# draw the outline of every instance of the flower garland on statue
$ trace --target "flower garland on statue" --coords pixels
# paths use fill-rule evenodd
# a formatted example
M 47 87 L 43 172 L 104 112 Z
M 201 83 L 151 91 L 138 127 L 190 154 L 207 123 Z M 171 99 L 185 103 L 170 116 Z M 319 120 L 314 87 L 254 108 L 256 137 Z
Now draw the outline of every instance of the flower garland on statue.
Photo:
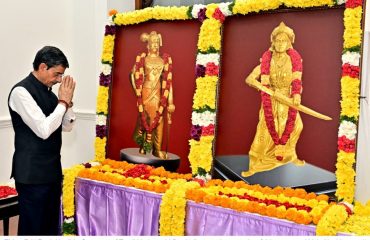
M 145 61 L 146 53 L 142 53 L 136 57 L 134 77 L 135 81 L 136 92 L 137 100 L 137 105 L 140 116 L 141 129 L 144 131 L 147 138 L 158 125 L 161 118 L 164 110 L 167 106 L 169 93 L 172 83 L 172 61 L 171 57 L 167 54 L 163 54 L 164 70 L 162 74 L 163 78 L 161 85 L 162 91 L 162 95 L 160 99 L 160 105 L 157 111 L 153 122 L 148 125 L 147 118 L 144 109 L 142 95 L 142 91 L 144 80 L 144 65 Z M 146 142 L 143 135 L 135 137 L 135 141 L 140 145 L 143 145 L 143 147 L 146 152 L 150 152 L 152 148 L 152 143 Z
M 262 91 L 261 92 L 262 104 L 267 128 L 276 146 L 282 145 L 286 144 L 290 137 L 291 132 L 293 131 L 297 114 L 297 110 L 289 106 L 287 121 L 282 135 L 279 139 L 279 133 L 276 131 L 273 113 L 271 99 L 270 95 Z M 297 73 L 302 73 L 302 61 L 301 57 L 297 51 L 290 47 L 287 52 L 292 62 L 292 66 L 293 76 Z M 261 64 L 261 78 L 269 79 L 270 71 L 270 65 L 272 57 L 272 53 L 270 49 L 263 54 Z M 302 88 L 301 79 L 294 79 L 292 82 L 292 88 L 291 95 L 296 94 L 301 94 Z M 276 157 L 277 160 L 282 161 L 284 156 L 278 155 Z M 264 86 L 269 87 L 269 85 L 264 84 Z M 278 153 L 279 154 L 283 153 Z

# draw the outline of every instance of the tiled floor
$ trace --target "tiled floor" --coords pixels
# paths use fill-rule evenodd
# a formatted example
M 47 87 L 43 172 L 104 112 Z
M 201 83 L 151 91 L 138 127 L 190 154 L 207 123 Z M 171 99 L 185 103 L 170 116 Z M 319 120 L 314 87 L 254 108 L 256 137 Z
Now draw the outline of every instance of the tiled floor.
M 9 220 L 9 235 L 11 236 L 15 236 L 17 235 L 18 221 L 18 216 L 14 216 L 16 217 L 11 217 Z M 0 221 L 0 236 L 3 236 L 4 235 L 3 226 L 3 221 Z

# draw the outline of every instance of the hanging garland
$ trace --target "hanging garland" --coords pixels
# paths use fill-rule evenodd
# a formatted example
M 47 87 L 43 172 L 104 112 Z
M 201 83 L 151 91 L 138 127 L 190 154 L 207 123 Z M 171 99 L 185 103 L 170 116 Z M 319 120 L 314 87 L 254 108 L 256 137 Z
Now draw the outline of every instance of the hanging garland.
M 292 132 L 294 128 L 297 114 L 297 110 L 293 108 L 289 107 L 287 120 L 284 131 L 281 138 L 275 128 L 275 123 L 272 108 L 271 97 L 266 92 L 261 91 L 262 104 L 267 128 L 276 146 L 285 145 L 289 139 Z M 270 73 L 270 67 L 272 56 L 272 52 L 269 50 L 263 54 L 261 64 L 261 78 L 269 79 Z M 291 60 L 292 64 L 292 69 L 293 73 L 298 72 L 302 72 L 302 61 L 301 57 L 297 51 L 291 48 L 287 52 Z M 302 86 L 300 79 L 294 79 L 292 82 L 292 88 L 291 95 L 297 94 L 301 94 Z M 275 157 L 277 160 L 282 161 L 284 157 L 279 155 Z M 264 84 L 264 86 L 269 87 L 268 85 Z

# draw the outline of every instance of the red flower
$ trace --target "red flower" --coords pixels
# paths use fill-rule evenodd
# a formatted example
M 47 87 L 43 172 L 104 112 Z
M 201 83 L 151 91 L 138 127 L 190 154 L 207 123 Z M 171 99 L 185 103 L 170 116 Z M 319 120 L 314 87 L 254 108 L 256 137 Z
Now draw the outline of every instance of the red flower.
M 0 199 L 3 198 L 7 197 L 11 195 L 17 195 L 17 191 L 13 188 L 8 186 L 0 186 Z
M 347 0 L 345 5 L 347 9 L 348 8 L 355 8 L 359 6 L 362 6 L 362 0 Z
M 342 136 L 338 138 L 338 149 L 349 153 L 350 152 L 355 152 L 355 144 L 356 146 L 355 140 L 350 140 L 344 136 Z
M 144 177 L 150 175 L 150 170 L 153 168 L 149 166 L 144 164 L 139 164 L 135 166 L 135 167 L 128 170 L 123 174 L 126 177 L 131 177 L 135 178 L 144 175 Z
M 271 51 L 267 50 L 269 51 L 264 52 L 263 56 L 262 54 L 261 63 L 261 74 L 264 75 L 269 75 L 270 73 L 270 64 L 272 55 Z
M 291 48 L 287 50 L 287 52 L 291 59 L 292 65 L 292 71 L 295 72 L 297 71 L 302 72 L 303 70 L 302 59 L 300 55 L 295 49 Z
M 204 188 L 205 184 L 204 180 L 198 178 L 194 178 L 191 180 L 199 183 L 202 188 L 203 186 Z
M 357 78 L 359 77 L 359 73 L 360 69 L 358 66 L 353 66 L 347 63 L 342 66 L 342 76 L 349 76 L 353 78 Z
M 294 79 L 296 80 L 293 80 L 291 85 L 292 87 L 291 95 L 292 93 L 292 95 L 297 94 L 301 94 L 302 86 L 302 81 L 298 79 Z
M 202 128 L 202 136 L 207 136 L 214 135 L 214 124 L 211 124 L 207 126 Z
M 208 63 L 207 63 L 206 67 L 205 74 L 209 76 L 217 76 L 219 73 L 219 66 L 217 65 L 212 62 Z
M 218 20 L 222 23 L 224 22 L 225 18 L 225 17 L 219 8 L 216 8 L 216 9 L 213 14 L 212 17 Z

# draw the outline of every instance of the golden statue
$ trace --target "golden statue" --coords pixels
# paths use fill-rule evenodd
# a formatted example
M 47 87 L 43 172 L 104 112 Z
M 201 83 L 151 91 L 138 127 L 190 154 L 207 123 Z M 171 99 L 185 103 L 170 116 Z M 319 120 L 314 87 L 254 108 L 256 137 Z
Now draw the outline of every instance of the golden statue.
M 167 108 L 167 123 L 171 125 L 171 115 L 175 109 L 173 102 L 172 75 L 172 60 L 170 56 L 166 54 L 160 57 L 159 49 L 162 45 L 162 38 L 160 33 L 153 32 L 141 34 L 140 39 L 143 42 L 147 42 L 147 46 L 148 52 L 137 56 L 135 64 L 131 73 L 131 83 L 136 95 L 139 114 L 134 136 L 135 140 L 139 145 L 141 154 L 145 154 L 152 151 L 153 155 L 162 159 L 167 159 L 167 153 L 161 150 L 162 146 L 164 124 L 163 113 Z
M 259 113 L 259 121 L 255 137 L 249 152 L 249 171 L 242 172 L 242 176 L 247 177 L 262 171 L 267 171 L 291 162 L 297 165 L 305 165 L 305 161 L 298 159 L 295 148 L 301 132 L 303 129 L 303 124 L 299 112 L 296 110 L 302 108 L 309 109 L 301 105 L 302 81 L 302 59 L 298 52 L 294 50 L 292 44 L 294 43 L 295 35 L 292 29 L 288 27 L 282 22 L 279 26 L 274 29 L 271 34 L 271 48 L 264 53 L 261 59 L 261 63 L 250 74 L 246 79 L 246 83 L 251 86 L 263 91 L 261 93 L 262 104 Z M 325 119 L 326 116 L 322 115 L 311 110 L 311 115 Z

